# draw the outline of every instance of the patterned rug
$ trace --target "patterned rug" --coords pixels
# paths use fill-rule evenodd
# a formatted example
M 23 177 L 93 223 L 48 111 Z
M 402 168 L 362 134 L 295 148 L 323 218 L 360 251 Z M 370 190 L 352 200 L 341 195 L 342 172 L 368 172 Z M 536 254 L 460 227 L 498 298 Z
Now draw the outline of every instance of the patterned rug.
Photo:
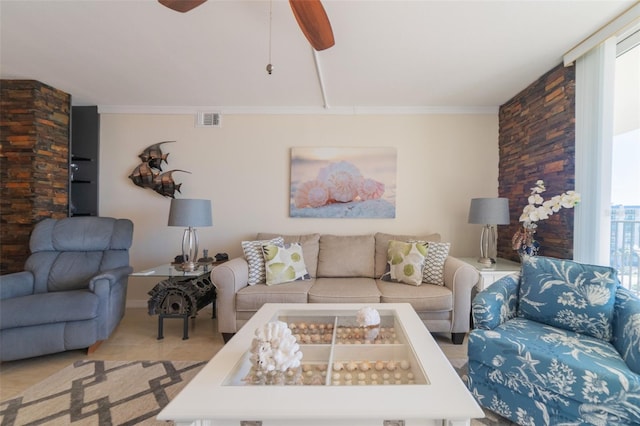
M 0 424 L 4 426 L 33 425 L 167 425 L 172 422 L 156 421 L 155 417 L 204 366 L 207 361 L 107 361 L 86 360 L 78 361 L 30 388 L 20 395 L 0 403 Z M 485 409 L 486 418 L 472 420 L 471 426 L 489 425 L 493 426 L 514 424 Z M 451 359 L 450 361 L 459 375 L 466 384 L 467 374 L 467 359 Z
M 107 361 L 85 360 L 78 361 L 28 389 L 19 396 L 0 403 L 0 424 L 8 425 L 168 425 L 154 419 L 161 410 L 200 370 L 207 363 L 203 361 Z

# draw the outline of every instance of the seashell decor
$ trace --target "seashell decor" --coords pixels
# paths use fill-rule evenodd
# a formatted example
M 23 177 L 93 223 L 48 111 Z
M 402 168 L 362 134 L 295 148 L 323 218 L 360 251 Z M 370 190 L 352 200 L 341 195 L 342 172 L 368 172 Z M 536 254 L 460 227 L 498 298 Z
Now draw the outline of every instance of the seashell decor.
M 250 359 L 256 369 L 266 372 L 282 372 L 300 367 L 301 361 L 303 355 L 295 338 L 292 334 L 287 324 L 281 321 L 272 321 L 255 330 L 255 335 L 250 349 L 251 355 Z
M 379 313 L 376 309 L 369 307 L 363 307 L 357 312 L 356 316 L 356 320 L 359 326 L 365 328 L 365 342 L 372 342 L 378 337 L 380 330 L 380 321 L 381 321 Z
M 371 307 L 363 307 L 357 312 L 356 316 L 356 320 L 359 326 L 364 327 L 379 326 L 381 321 L 379 313 L 377 310 Z
M 298 188 L 294 196 L 294 203 L 297 208 L 304 208 L 308 207 L 315 208 L 334 203 L 343 203 L 355 201 L 363 201 L 380 199 L 385 191 L 385 184 L 370 178 L 363 177 L 358 167 L 348 161 L 332 162 L 319 171 L 316 179 L 303 182 Z

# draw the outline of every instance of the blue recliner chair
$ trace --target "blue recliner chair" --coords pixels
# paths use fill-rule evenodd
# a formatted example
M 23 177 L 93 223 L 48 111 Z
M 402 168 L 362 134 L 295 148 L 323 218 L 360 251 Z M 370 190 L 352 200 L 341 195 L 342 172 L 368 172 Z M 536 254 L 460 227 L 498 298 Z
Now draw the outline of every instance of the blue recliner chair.
M 533 257 L 523 262 L 521 273 L 505 277 L 478 294 L 473 302 L 474 330 L 470 333 L 468 346 L 469 366 L 469 389 L 481 405 L 521 425 L 640 425 L 640 299 L 619 285 L 615 269 L 544 257 Z
M 129 262 L 129 249 L 132 243 L 133 225 L 130 220 L 101 217 L 74 217 L 57 220 L 46 219 L 38 223 L 32 233 L 30 240 L 31 255 L 26 262 L 24 271 L 0 276 L 0 361 L 9 361 L 87 347 L 90 351 L 110 336 L 124 315 L 128 276 L 132 271 Z

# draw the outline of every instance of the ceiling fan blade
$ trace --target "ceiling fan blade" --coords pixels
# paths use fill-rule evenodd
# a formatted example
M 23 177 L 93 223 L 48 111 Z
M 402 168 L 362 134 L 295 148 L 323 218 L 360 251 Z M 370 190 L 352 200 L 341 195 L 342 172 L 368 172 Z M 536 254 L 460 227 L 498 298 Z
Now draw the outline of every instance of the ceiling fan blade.
M 331 47 L 335 44 L 334 37 L 330 22 L 320 0 L 289 0 L 294 15 L 303 33 L 315 50 L 319 51 L 327 49 Z
M 187 12 L 200 5 L 204 3 L 207 0 L 158 0 L 159 3 L 175 11 L 183 13 Z

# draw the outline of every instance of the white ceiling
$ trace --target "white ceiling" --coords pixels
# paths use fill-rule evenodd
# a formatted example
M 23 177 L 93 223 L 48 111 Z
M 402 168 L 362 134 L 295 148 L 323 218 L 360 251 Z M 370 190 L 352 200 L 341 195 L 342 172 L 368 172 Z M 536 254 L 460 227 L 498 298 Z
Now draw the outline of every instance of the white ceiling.
M 274 72 L 269 76 L 264 68 L 269 61 L 269 1 L 211 0 L 185 14 L 172 11 L 153 0 L 17 0 L 0 0 L 0 72 L 2 78 L 35 79 L 72 94 L 73 105 L 98 105 L 104 108 L 138 108 L 142 110 L 216 107 L 218 111 L 320 110 L 325 106 L 318 73 L 324 83 L 328 111 L 392 109 L 410 111 L 423 109 L 494 110 L 560 62 L 564 53 L 634 4 L 636 0 L 472 1 L 323 0 L 334 31 L 335 46 L 316 55 L 300 31 L 287 1 L 273 0 L 271 56 Z

